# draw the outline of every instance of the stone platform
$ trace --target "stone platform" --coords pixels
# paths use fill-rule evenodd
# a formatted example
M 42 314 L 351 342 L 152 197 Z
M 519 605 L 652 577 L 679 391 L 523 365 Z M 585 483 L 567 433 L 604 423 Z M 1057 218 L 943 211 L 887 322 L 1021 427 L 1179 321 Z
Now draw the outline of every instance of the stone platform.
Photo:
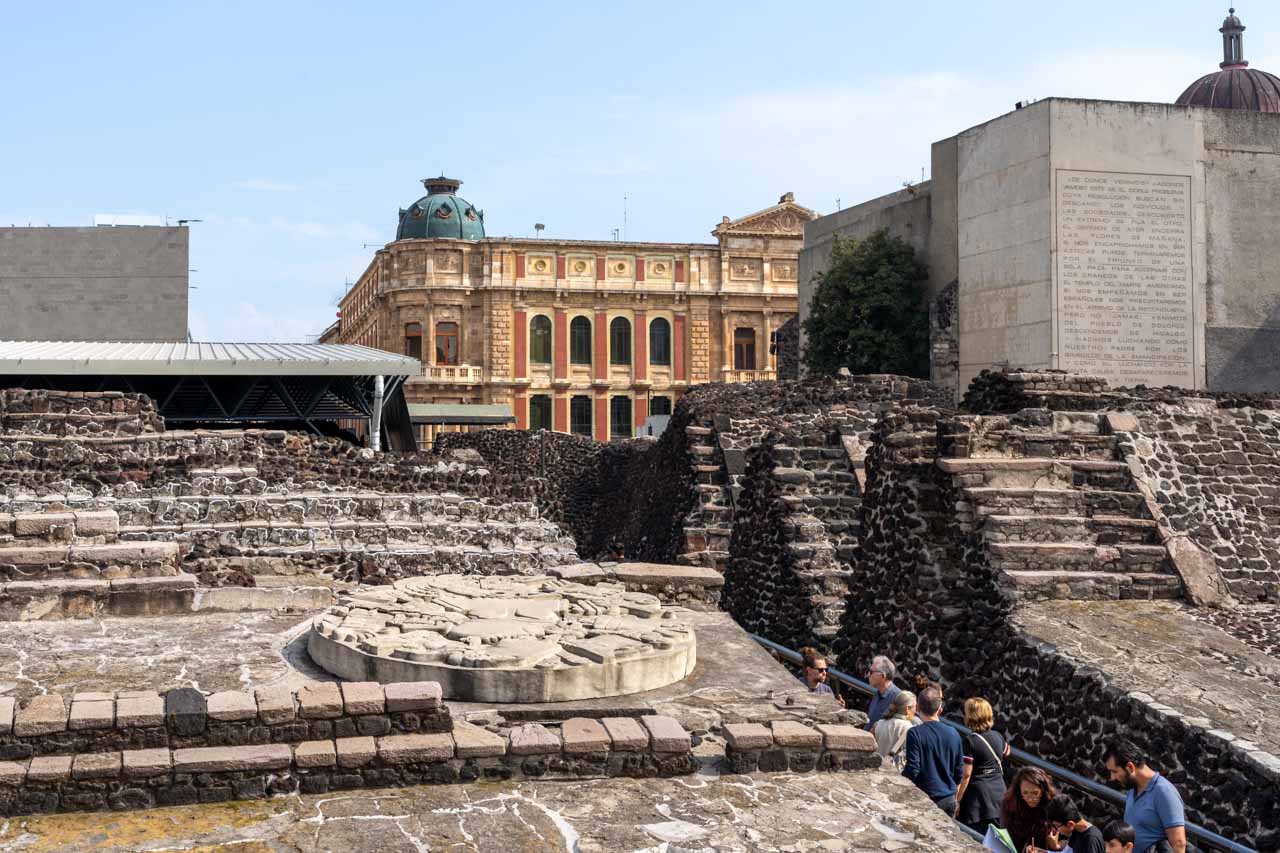
M 369 851 L 416 853 L 427 850 L 511 851 L 516 850 L 574 850 L 585 853 L 674 850 L 894 851 L 980 850 L 907 781 L 894 773 L 723 775 L 706 763 L 695 777 L 678 779 L 608 779 L 563 783 L 530 781 L 358 791 L 335 795 L 309 795 L 118 814 L 73 814 L 16 818 L 0 822 L 0 850 L 4 853 L 131 853 L 142 850 L 196 850 L 218 853 Z
M 392 585 L 355 589 L 313 622 L 307 645 L 311 658 L 330 672 L 350 681 L 439 681 L 449 699 L 495 702 L 553 702 L 621 695 L 664 686 L 684 678 L 696 664 L 695 633 L 678 617 L 684 608 L 665 607 L 655 595 L 629 591 L 616 583 L 591 586 L 548 577 L 518 578 L 444 575 L 405 579 Z

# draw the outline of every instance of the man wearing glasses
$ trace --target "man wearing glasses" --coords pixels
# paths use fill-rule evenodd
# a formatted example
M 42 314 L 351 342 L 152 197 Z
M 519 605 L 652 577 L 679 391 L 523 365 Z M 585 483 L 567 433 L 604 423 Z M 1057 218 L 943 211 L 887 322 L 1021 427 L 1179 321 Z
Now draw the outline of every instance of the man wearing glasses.
M 802 648 L 804 674 L 805 682 L 811 692 L 830 695 L 843 707 L 845 703 L 843 699 L 834 689 L 828 678 L 828 665 L 826 659 L 820 656 L 817 650 L 811 647 Z
M 874 691 L 867 711 L 868 723 L 865 727 L 867 731 L 872 731 L 876 723 L 883 718 L 900 689 L 893 682 L 896 672 L 896 665 L 889 659 L 883 655 L 873 658 L 867 674 L 867 679 Z

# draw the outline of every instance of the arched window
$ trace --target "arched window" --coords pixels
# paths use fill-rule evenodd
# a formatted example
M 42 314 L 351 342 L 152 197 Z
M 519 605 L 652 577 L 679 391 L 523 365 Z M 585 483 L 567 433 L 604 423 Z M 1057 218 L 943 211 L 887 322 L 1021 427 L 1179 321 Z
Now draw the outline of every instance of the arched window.
M 614 396 L 610 402 L 610 435 L 611 439 L 633 438 L 635 434 L 632 422 L 632 402 L 629 396 Z
M 665 396 L 655 396 L 650 398 L 649 405 L 649 415 L 670 415 L 672 411 L 672 398 Z
M 650 363 L 654 365 L 662 365 L 669 366 L 671 362 L 671 328 L 669 322 L 664 318 L 660 317 L 653 320 L 649 328 L 649 349 Z
M 592 399 L 588 396 L 573 396 L 570 401 L 570 429 L 572 433 L 589 437 L 593 435 L 593 406 Z
M 530 362 L 537 364 L 550 364 L 552 360 L 552 322 L 546 315 L 535 315 L 530 322 Z
M 591 321 L 583 316 L 577 316 L 572 319 L 569 330 L 570 346 L 570 363 L 575 364 L 590 365 L 592 361 L 592 334 Z
M 544 395 L 532 395 L 529 400 L 529 414 L 528 429 L 533 430 L 552 430 L 552 401 L 550 396 Z
M 631 365 L 631 324 L 626 318 L 618 317 L 610 322 L 610 364 L 617 365 Z
M 755 330 L 748 328 L 737 328 L 734 332 L 734 370 L 756 370 L 755 343 L 756 335 Z
M 459 324 L 455 322 L 437 322 L 435 328 L 436 365 L 459 365 Z
M 409 323 L 405 325 L 404 342 L 404 351 L 405 355 L 418 360 L 422 359 L 422 328 L 420 323 Z

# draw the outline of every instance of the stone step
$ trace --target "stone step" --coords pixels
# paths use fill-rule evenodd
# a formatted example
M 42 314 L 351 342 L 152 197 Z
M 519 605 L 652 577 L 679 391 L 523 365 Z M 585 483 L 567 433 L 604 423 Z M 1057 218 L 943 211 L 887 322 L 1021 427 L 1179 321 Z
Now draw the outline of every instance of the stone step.
M 115 579 L 135 577 L 163 577 L 177 574 L 180 549 L 175 542 L 150 541 L 146 542 L 120 542 L 100 544 L 8 545 L 0 548 L 0 580 L 89 579 Z
M 985 540 L 996 542 L 1084 542 L 1097 545 L 1132 544 L 1153 544 L 1159 541 L 1156 521 L 1111 515 L 1096 515 L 1092 517 L 1068 515 L 1029 515 L 993 514 L 986 516 L 982 529 Z
M 979 487 L 979 477 L 983 486 L 1009 488 L 1046 488 L 1072 486 L 1084 486 L 1107 489 L 1130 483 L 1126 464 L 1109 460 L 1075 459 L 1061 459 L 1034 457 L 967 457 L 938 459 L 937 465 L 945 473 L 967 477 L 965 483 L 970 487 Z
M 307 575 L 321 575 L 352 582 L 451 573 L 484 575 L 541 574 L 553 567 L 581 563 L 581 558 L 574 549 L 566 546 L 523 547 L 489 550 L 472 547 L 441 546 L 433 548 L 370 550 L 317 549 L 307 550 L 282 548 L 249 550 L 237 555 L 201 556 L 193 558 L 183 565 L 193 571 L 218 573 L 240 571 L 248 559 L 254 561 L 286 561 L 294 571 Z
M 78 539 L 90 539 L 97 543 L 114 541 L 119 529 L 118 515 L 112 510 L 75 510 L 49 511 L 43 510 L 35 512 L 0 513 L 0 543 L 35 544 L 42 542 L 68 542 Z
M 102 579 L 17 581 L 0 584 L 0 621 L 25 621 L 100 618 L 106 616 L 154 616 L 190 612 L 196 596 L 197 579 L 188 573 L 163 577 L 143 577 L 108 580 Z
M 1067 600 L 1176 599 L 1182 596 L 1181 582 L 1176 576 L 1160 574 L 1060 571 L 1003 571 L 999 577 L 1017 598 L 1039 600 Z
M 126 541 L 162 540 L 180 543 L 196 555 L 230 554 L 271 548 L 312 549 L 331 547 L 351 551 L 389 548 L 418 549 L 445 545 L 478 548 L 489 550 L 548 544 L 572 546 L 572 542 L 555 523 L 544 521 L 526 521 L 515 524 L 500 522 L 463 522 L 440 519 L 431 521 L 316 521 L 299 523 L 254 521 L 240 523 L 145 526 L 128 526 L 121 529 L 121 538 Z
M 998 568 L 1020 571 L 1073 571 L 1129 573 L 1168 573 L 1172 571 L 1167 562 L 1167 553 L 1163 545 L 1122 544 L 1113 546 L 1099 546 L 1077 542 L 988 542 L 987 549 L 992 564 Z
M 1013 430 L 1009 431 L 995 431 L 971 437 L 970 442 L 970 454 L 975 457 L 994 456 L 1009 456 L 1033 458 L 1107 460 L 1114 460 L 1116 452 L 1116 437 L 1108 435 Z
M 170 524 L 264 521 L 374 520 L 405 521 L 439 518 L 452 520 L 501 521 L 515 522 L 539 518 L 538 510 L 533 502 L 490 503 L 449 493 L 398 494 L 363 491 L 303 491 L 289 493 L 273 492 L 258 494 L 192 494 L 105 498 L 85 496 L 52 495 L 40 497 L 12 498 L 0 504 L 0 513 L 40 512 L 50 505 L 68 506 L 75 511 L 115 511 L 121 525 L 131 527 Z
M 1145 515 L 1145 506 L 1142 495 L 1137 492 L 1097 489 L 1076 489 L 1060 487 L 1025 488 L 989 486 L 963 488 L 963 494 L 974 502 L 978 515 L 1001 514 L 1020 514 L 1032 510 L 1062 515 L 1081 515 L 1092 516 L 1098 514 L 1137 517 Z

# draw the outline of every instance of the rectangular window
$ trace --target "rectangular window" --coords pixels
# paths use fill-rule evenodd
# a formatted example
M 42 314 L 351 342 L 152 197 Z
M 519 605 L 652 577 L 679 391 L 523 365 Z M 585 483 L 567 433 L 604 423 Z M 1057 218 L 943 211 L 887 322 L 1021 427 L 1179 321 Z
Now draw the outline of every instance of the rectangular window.
M 533 430 L 552 430 L 552 401 L 549 395 L 533 395 L 529 401 L 529 420 L 528 429 Z
M 649 406 L 649 415 L 670 415 L 672 411 L 672 398 L 665 396 L 655 396 L 650 399 Z
M 734 370 L 756 370 L 755 347 L 755 331 L 748 328 L 737 328 L 734 333 Z
M 570 402 L 570 429 L 572 433 L 588 437 L 593 436 L 593 400 L 587 396 L 573 396 Z
M 404 351 L 405 355 L 420 361 L 422 357 L 422 332 L 421 325 L 417 323 L 408 323 L 405 327 Z
M 610 439 L 626 439 L 633 438 L 635 434 L 632 422 L 632 400 L 626 396 L 616 396 L 611 399 L 610 408 Z
M 438 322 L 435 327 L 436 365 L 459 365 L 459 328 L 457 322 Z

